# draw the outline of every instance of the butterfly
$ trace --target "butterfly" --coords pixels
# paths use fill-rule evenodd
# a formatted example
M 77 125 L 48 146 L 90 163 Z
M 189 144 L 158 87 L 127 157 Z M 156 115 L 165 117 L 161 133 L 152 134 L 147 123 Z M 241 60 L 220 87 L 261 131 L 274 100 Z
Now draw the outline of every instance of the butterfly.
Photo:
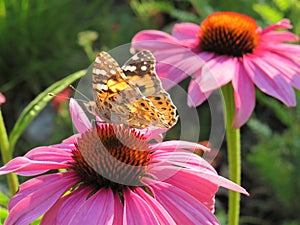
M 118 124 L 125 124 L 131 127 L 138 128 L 145 128 L 150 126 L 164 128 L 169 128 L 176 124 L 178 116 L 176 116 L 176 108 L 171 99 L 169 94 L 163 89 L 162 84 L 156 73 L 155 68 L 156 60 L 150 51 L 146 50 L 134 54 L 121 68 L 114 58 L 110 56 L 107 52 L 100 52 L 96 57 L 93 65 L 92 74 L 92 82 L 94 101 L 86 104 L 88 111 L 98 116 L 107 123 Z

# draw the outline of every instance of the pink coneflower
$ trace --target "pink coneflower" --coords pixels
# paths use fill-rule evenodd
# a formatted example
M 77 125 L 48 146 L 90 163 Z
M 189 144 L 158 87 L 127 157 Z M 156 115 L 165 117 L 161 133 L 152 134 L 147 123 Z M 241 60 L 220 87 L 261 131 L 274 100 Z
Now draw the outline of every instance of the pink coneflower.
M 196 149 L 207 150 L 203 145 L 182 141 L 169 141 L 149 144 L 149 140 L 159 133 L 154 130 L 148 129 L 140 131 L 120 125 L 114 126 L 109 124 L 99 123 L 93 128 L 80 107 L 75 101 L 71 99 L 70 108 L 73 121 L 79 133 L 56 145 L 35 148 L 22 157 L 18 157 L 12 160 L 0 169 L 0 174 L 5 174 L 13 172 L 25 176 L 32 176 L 41 174 L 50 170 L 65 169 L 66 171 L 37 176 L 20 185 L 19 191 L 11 200 L 9 204 L 9 215 L 4 224 L 27 224 L 44 214 L 41 224 L 104 224 L 115 224 L 219 224 L 213 214 L 214 208 L 214 197 L 219 185 L 242 193 L 248 194 L 243 188 L 218 175 L 212 167 L 200 157 L 190 151 Z
M 300 46 L 284 43 L 298 41 L 298 37 L 293 33 L 285 31 L 275 32 L 279 29 L 291 29 L 292 27 L 289 20 L 285 19 L 275 24 L 262 29 L 256 24 L 255 20 L 245 15 L 233 12 L 218 12 L 210 15 L 199 25 L 191 23 L 181 23 L 174 26 L 172 36 L 164 32 L 153 30 L 140 31 L 132 40 L 133 49 L 147 49 L 154 51 L 158 62 L 157 69 L 159 76 L 175 82 L 179 82 L 188 76 L 192 76 L 188 91 L 189 95 L 188 104 L 192 106 L 198 106 L 210 95 L 212 91 L 226 84 L 231 82 L 234 90 L 235 112 L 233 126 L 240 127 L 248 120 L 255 106 L 255 85 L 262 91 L 280 100 L 288 106 L 295 106 L 296 102 L 293 87 L 300 89 L 299 63 L 300 59 Z M 173 84 L 170 81 L 167 88 Z

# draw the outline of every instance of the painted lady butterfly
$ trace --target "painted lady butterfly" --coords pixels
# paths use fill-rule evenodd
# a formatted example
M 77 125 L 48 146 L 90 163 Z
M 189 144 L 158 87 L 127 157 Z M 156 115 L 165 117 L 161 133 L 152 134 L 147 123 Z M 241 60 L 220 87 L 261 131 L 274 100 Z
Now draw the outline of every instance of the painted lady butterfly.
M 150 126 L 164 128 L 170 128 L 177 122 L 176 109 L 168 93 L 162 88 L 162 84 L 155 71 L 155 59 L 150 51 L 140 51 L 129 59 L 121 68 L 115 60 L 106 52 L 100 52 L 95 59 L 92 74 L 94 101 L 86 104 L 88 110 L 99 117 L 106 122 L 114 124 L 125 124 L 137 128 L 145 128 Z

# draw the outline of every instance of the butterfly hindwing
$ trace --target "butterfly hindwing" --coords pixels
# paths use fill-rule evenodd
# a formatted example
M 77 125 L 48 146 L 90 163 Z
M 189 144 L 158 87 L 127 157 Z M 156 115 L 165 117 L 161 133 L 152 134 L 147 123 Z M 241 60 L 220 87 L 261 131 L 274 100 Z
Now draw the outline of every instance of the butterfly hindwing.
M 154 105 L 164 116 L 166 121 L 170 127 L 174 125 L 177 121 L 176 108 L 171 99 L 170 95 L 163 89 L 162 84 L 156 73 L 155 66 L 156 61 L 153 55 L 150 51 L 146 50 L 137 53 L 133 56 L 122 66 L 125 76 L 137 87 L 138 87 L 142 94 L 151 101 Z

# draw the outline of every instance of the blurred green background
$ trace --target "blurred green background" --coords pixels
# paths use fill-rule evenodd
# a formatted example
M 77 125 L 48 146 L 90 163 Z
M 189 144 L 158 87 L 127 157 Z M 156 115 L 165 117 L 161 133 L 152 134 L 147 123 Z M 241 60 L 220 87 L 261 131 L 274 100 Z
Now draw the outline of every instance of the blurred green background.
M 258 24 L 263 27 L 276 22 L 283 18 L 289 18 L 294 26 L 293 31 L 300 36 L 300 0 L 224 0 L 220 1 L 194 0 L 163 1 L 149 0 L 106 1 L 95 0 L 0 0 L 0 91 L 7 97 L 7 102 L 1 106 L 7 128 L 9 133 L 23 108 L 36 96 L 54 82 L 74 72 L 88 67 L 92 61 L 97 51 L 108 50 L 129 42 L 136 32 L 145 29 L 157 29 L 169 31 L 173 24 L 179 22 L 193 22 L 198 24 L 209 14 L 216 11 L 234 11 L 246 14 L 255 18 Z M 253 115 L 248 123 L 242 129 L 242 143 L 243 171 L 242 184 L 250 193 L 251 197 L 242 197 L 241 216 L 241 225 L 262 224 L 267 225 L 272 224 L 293 225 L 300 224 L 300 203 L 298 195 L 300 194 L 300 106 L 300 95 L 297 90 L 298 107 L 294 108 L 287 108 L 277 101 L 257 91 L 257 104 Z M 61 99 L 53 102 L 43 110 L 26 131 L 17 144 L 15 155 L 22 155 L 33 147 L 40 145 L 46 145 L 59 142 L 73 133 L 69 116 L 67 103 Z M 218 194 L 216 208 L 216 213 L 222 224 L 226 224 L 227 191 L 221 190 Z M 227 168 L 226 149 L 224 144 L 219 152 L 214 164 L 221 175 L 227 176 Z M 198 108 L 201 121 L 209 121 L 209 109 L 206 103 Z M 210 123 L 205 122 L 200 124 L 202 132 L 199 141 L 207 140 L 210 129 Z M 0 196 L 2 205 L 6 197 Z M 187 82 L 181 82 L 182 87 L 186 87 Z M 1 182 L 5 183 L 5 179 L 1 176 Z

